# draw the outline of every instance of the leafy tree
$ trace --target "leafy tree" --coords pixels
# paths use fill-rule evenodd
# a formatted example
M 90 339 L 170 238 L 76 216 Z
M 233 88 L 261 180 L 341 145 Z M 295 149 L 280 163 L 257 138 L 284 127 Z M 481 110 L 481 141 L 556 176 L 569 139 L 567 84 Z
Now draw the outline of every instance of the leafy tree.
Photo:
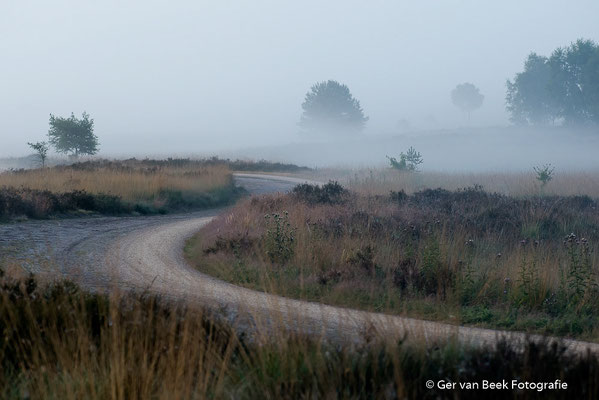
M 599 122 L 599 45 L 590 40 L 580 39 L 565 48 L 558 48 L 552 54 L 549 60 L 552 76 L 548 87 L 550 94 L 558 106 L 558 114 L 566 124 L 577 124 L 589 121 Z
M 336 81 L 330 80 L 329 81 L 317 83 L 311 87 L 310 91 L 306 94 L 305 99 L 302 105 L 303 112 L 300 120 L 300 126 L 306 130 L 317 131 L 359 131 L 363 129 L 368 119 L 364 114 L 359 101 L 353 97 L 348 87 Z
M 568 47 L 556 49 L 549 58 L 539 56 L 534 53 L 529 55 L 523 72 L 517 74 L 513 81 L 507 81 L 506 107 L 511 114 L 512 121 L 516 123 L 544 124 L 558 120 L 568 125 L 581 124 L 590 122 L 599 123 L 599 45 L 590 40 L 580 39 Z
M 99 144 L 97 136 L 94 135 L 94 120 L 90 119 L 88 114 L 84 112 L 81 119 L 76 118 L 72 112 L 70 118 L 57 117 L 51 114 L 49 123 L 50 127 L 48 134 L 50 144 L 54 146 L 57 151 L 61 153 L 69 153 L 76 157 L 83 154 L 93 155 L 97 153 Z
M 596 46 L 596 50 L 593 56 L 585 64 L 581 76 L 581 85 L 586 91 L 586 98 L 588 102 L 588 112 L 592 121 L 599 124 L 599 46 Z
M 49 146 L 47 142 L 43 141 L 42 142 L 38 142 L 34 143 L 29 142 L 27 143 L 30 148 L 35 151 L 38 156 L 39 157 L 42 168 L 45 167 L 45 163 L 47 158 L 47 154 L 49 149 Z
M 481 94 L 478 88 L 474 85 L 470 83 L 464 83 L 456 86 L 451 92 L 451 96 L 452 102 L 455 106 L 459 108 L 468 115 L 469 120 L 471 112 L 481 107 L 485 96 Z
M 507 80 L 506 108 L 511 114 L 511 121 L 518 124 L 543 124 L 554 123 L 557 116 L 557 107 L 549 93 L 549 87 L 552 73 L 548 58 L 531 53 L 525 62 L 524 71 L 516 75 L 513 82 Z

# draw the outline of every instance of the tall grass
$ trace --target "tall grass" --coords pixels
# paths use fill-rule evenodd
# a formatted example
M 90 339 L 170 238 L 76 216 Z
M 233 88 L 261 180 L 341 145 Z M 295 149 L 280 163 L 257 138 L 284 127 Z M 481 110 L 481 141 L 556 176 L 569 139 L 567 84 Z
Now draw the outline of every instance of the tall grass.
M 338 305 L 449 322 L 579 337 L 599 341 L 598 290 L 599 219 L 596 202 L 587 197 L 548 197 L 518 198 L 486 193 L 477 187 L 461 191 L 427 190 L 410 195 L 400 192 L 379 196 L 351 194 L 336 197 L 316 195 L 307 190 L 288 195 L 275 195 L 243 201 L 228 214 L 213 221 L 188 243 L 187 256 L 201 271 L 241 285 L 286 296 Z
M 124 214 L 136 212 L 141 214 L 164 213 L 174 210 L 214 207 L 228 203 L 238 198 L 242 191 L 234 186 L 231 172 L 225 163 L 208 160 L 146 160 L 140 161 L 132 159 L 123 161 L 98 161 L 78 163 L 66 166 L 28 170 L 22 170 L 0 173 L 0 219 L 7 219 L 25 216 L 32 218 L 44 218 L 52 215 L 86 213 L 93 212 L 105 214 Z
M 225 164 L 205 165 L 196 163 L 155 166 L 147 165 L 143 162 L 124 161 L 117 163 L 100 163 L 83 166 L 74 165 L 66 167 L 57 167 L 0 173 L 0 187 L 25 188 L 56 193 L 64 193 L 72 191 L 83 191 L 93 194 L 117 195 L 125 201 L 134 202 L 156 198 L 160 193 L 167 191 L 209 192 L 228 185 L 230 181 L 230 170 Z
M 215 315 L 202 309 L 167 302 L 149 294 L 90 294 L 67 282 L 40 284 L 33 276 L 17 280 L 5 277 L 0 280 L 0 397 L 4 399 L 230 399 L 295 399 L 312 398 L 343 399 L 414 398 L 423 399 L 456 398 L 504 398 L 518 393 L 518 398 L 538 398 L 538 391 L 511 391 L 493 392 L 429 389 L 424 385 L 427 380 L 461 382 L 488 380 L 515 379 L 537 382 L 560 380 L 568 382 L 568 390 L 543 392 L 544 397 L 565 398 L 594 398 L 599 387 L 599 362 L 595 355 L 571 356 L 559 345 L 528 344 L 520 353 L 502 343 L 491 349 L 477 349 L 460 346 L 450 341 L 427 347 L 417 340 L 393 342 L 375 337 L 363 345 L 333 345 L 316 337 L 301 336 L 288 331 L 265 335 L 266 341 L 249 340 Z

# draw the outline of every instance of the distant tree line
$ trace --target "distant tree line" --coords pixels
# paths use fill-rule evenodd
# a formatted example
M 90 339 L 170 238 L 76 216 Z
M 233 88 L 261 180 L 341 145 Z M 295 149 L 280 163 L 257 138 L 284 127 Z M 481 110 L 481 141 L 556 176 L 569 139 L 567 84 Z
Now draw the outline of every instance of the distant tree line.
M 512 122 L 519 124 L 545 125 L 552 124 L 577 125 L 591 123 L 599 123 L 599 45 L 591 40 L 580 39 L 567 47 L 555 49 L 549 58 L 532 52 L 527 58 L 524 65 L 524 71 L 517 73 L 513 80 L 507 80 L 506 106 L 511 115 Z

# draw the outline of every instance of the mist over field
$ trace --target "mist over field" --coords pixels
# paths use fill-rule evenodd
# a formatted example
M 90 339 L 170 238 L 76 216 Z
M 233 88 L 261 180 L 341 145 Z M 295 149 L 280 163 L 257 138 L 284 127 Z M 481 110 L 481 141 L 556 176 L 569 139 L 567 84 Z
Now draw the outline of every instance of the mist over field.
M 237 1 L 233 0 L 0 0 L 0 399 L 392 399 L 599 398 L 599 0 L 520 0 L 370 0 Z
M 261 1 L 257 3 L 175 1 L 87 2 L 53 1 L 3 2 L 0 6 L 0 46 L 5 62 L 0 64 L 0 157 L 18 157 L 32 153 L 25 143 L 46 138 L 49 115 L 91 114 L 100 143 L 100 156 L 223 156 L 272 159 L 315 166 L 338 165 L 383 165 L 386 155 L 395 156 L 412 145 L 424 155 L 423 169 L 530 169 L 531 165 L 550 162 L 560 168 L 582 169 L 599 167 L 594 154 L 598 144 L 596 127 L 573 134 L 573 129 L 513 128 L 505 107 L 506 81 L 522 70 L 526 58 L 531 51 L 548 57 L 555 48 L 569 45 L 578 38 L 599 39 L 599 2 L 583 1 L 567 4 L 557 1 L 509 1 L 492 4 L 473 1 L 417 2 L 292 2 Z M 298 127 L 304 99 L 313 84 L 331 79 L 347 85 L 369 119 L 360 134 L 323 137 L 308 136 Z M 451 104 L 450 91 L 463 82 L 474 83 L 484 97 L 483 105 L 468 116 Z
M 469 128 L 450 130 L 415 132 L 402 135 L 352 138 L 343 140 L 315 143 L 298 143 L 275 146 L 248 148 L 242 150 L 223 152 L 222 156 L 290 162 L 313 167 L 328 167 L 357 168 L 388 167 L 389 163 L 386 156 L 396 157 L 411 146 L 415 147 L 422 155 L 424 161 L 420 169 L 426 171 L 444 171 L 451 172 L 474 171 L 532 171 L 533 166 L 550 163 L 560 171 L 597 170 L 599 166 L 596 150 L 599 146 L 599 135 L 591 131 L 565 131 L 561 129 L 514 128 Z

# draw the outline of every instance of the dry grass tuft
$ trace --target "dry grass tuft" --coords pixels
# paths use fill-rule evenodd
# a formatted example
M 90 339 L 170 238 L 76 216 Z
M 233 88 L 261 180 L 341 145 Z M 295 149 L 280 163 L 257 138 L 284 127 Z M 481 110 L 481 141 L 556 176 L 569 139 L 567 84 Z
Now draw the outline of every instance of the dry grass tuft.
M 119 196 L 125 201 L 134 202 L 151 199 L 166 191 L 208 192 L 228 185 L 230 181 L 230 170 L 225 164 L 204 165 L 200 162 L 192 162 L 179 164 L 173 163 L 167 163 L 155 165 L 141 161 L 124 161 L 122 162 L 106 162 L 83 164 L 75 164 L 71 166 L 6 172 L 0 174 L 0 187 L 25 188 L 56 193 L 64 193 L 74 191 L 84 191 L 91 194 L 102 194 Z

